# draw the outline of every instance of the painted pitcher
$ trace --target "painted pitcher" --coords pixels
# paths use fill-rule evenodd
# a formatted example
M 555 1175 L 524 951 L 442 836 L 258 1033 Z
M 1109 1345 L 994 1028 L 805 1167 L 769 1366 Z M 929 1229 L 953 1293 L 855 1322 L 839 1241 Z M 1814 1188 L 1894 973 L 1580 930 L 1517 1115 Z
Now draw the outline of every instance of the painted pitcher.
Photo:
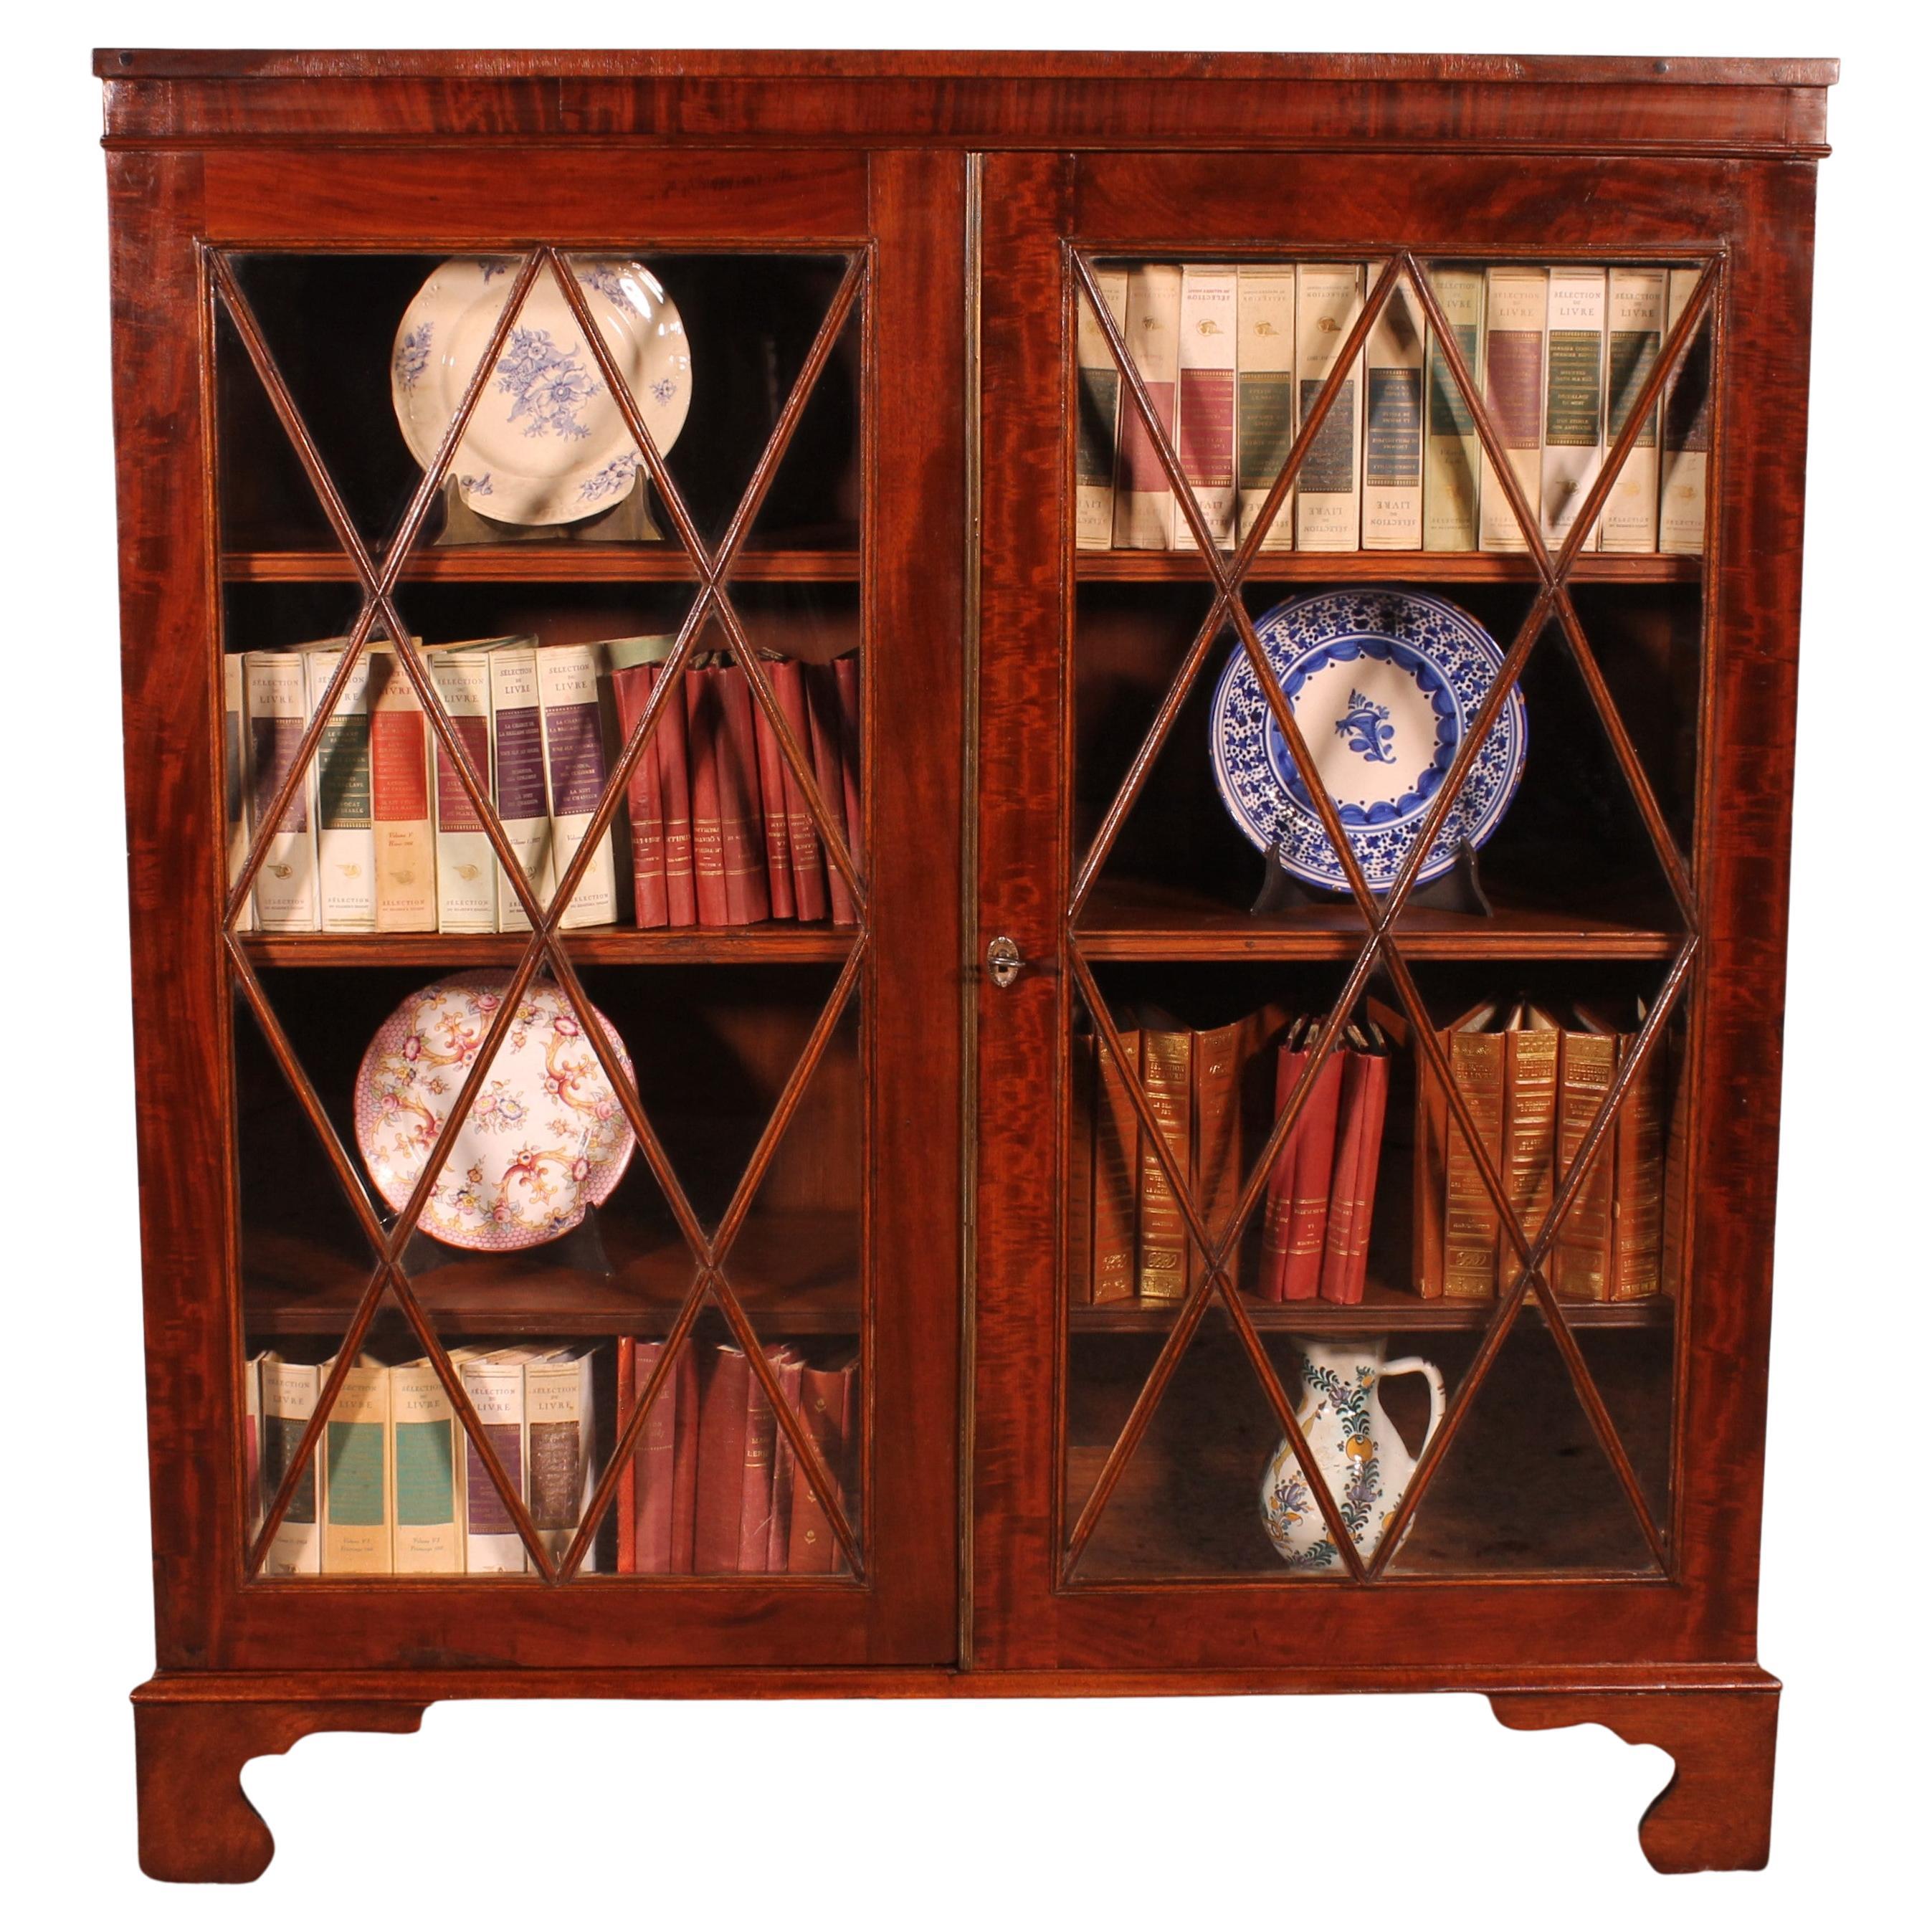
M 1422 1447 L 1425 1449 L 1443 1419 L 1446 1400 L 1443 1377 L 1436 1366 L 1416 1356 L 1385 1361 L 1386 1336 L 1290 1338 L 1301 1358 L 1304 1394 L 1296 1418 L 1321 1480 L 1326 1480 L 1342 1520 L 1364 1558 L 1374 1552 L 1414 1473 L 1416 1461 L 1382 1408 L 1378 1384 L 1384 1376 L 1414 1373 L 1426 1378 L 1430 1393 L 1430 1412 Z M 1278 1554 L 1292 1570 L 1317 1571 L 1340 1566 L 1340 1558 L 1314 1493 L 1289 1442 L 1285 1438 L 1263 1474 L 1259 1496 L 1264 1528 Z

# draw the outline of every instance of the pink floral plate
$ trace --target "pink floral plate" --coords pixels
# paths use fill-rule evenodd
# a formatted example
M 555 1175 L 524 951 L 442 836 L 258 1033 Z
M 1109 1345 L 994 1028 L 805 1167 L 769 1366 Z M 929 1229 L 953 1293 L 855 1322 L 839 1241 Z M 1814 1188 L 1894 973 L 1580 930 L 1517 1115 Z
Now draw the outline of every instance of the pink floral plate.
M 568 997 L 551 981 L 537 979 L 529 986 L 466 1119 L 454 1132 L 445 1162 L 422 1212 L 421 1226 L 440 1240 L 465 1249 L 506 1251 L 536 1245 L 563 1234 L 615 1190 L 634 1150 L 634 1136 Z M 376 1033 L 359 1066 L 354 1094 L 356 1134 L 363 1158 L 381 1196 L 395 1210 L 406 1206 L 498 1010 L 509 974 L 473 974 L 440 981 L 410 996 Z M 628 1076 L 632 1068 L 621 1040 L 600 1012 L 598 1018 Z

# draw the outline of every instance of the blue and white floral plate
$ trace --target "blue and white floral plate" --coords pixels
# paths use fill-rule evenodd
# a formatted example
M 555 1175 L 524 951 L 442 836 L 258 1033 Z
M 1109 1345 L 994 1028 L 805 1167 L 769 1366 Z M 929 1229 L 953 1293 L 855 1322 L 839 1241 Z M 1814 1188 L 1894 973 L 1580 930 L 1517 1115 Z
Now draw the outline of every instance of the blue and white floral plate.
M 566 524 L 613 506 L 629 491 L 641 458 L 574 314 L 548 269 L 536 280 L 469 422 L 452 470 L 465 503 L 482 515 L 516 524 Z M 412 300 L 398 329 L 392 362 L 392 399 L 402 431 L 416 460 L 426 469 L 433 460 L 499 320 L 519 265 L 514 257 L 458 257 L 442 263 Z M 680 312 L 656 278 L 638 262 L 619 258 L 569 256 L 592 312 L 660 452 L 669 450 L 682 428 L 691 400 L 691 362 Z
M 1504 655 L 1487 632 L 1460 607 L 1426 593 L 1367 588 L 1318 592 L 1282 602 L 1257 621 L 1256 631 L 1370 887 L 1380 892 L 1392 887 L 1466 730 L 1499 670 Z M 1347 890 L 1346 877 L 1238 642 L 1214 693 L 1210 733 L 1214 776 L 1226 808 L 1245 835 L 1263 851 L 1278 844 L 1281 863 L 1294 877 L 1318 888 Z M 1526 747 L 1526 717 L 1520 691 L 1511 691 L 1418 874 L 1424 883 L 1451 868 L 1462 842 L 1480 847 L 1500 821 L 1520 778 Z

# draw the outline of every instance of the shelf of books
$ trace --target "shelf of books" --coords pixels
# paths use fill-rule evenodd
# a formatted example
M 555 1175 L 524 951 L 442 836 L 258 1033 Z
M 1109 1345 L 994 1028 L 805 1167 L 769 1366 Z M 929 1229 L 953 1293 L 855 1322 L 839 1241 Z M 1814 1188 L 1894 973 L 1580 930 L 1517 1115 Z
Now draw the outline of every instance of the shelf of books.
M 1659 1574 L 1667 1561 L 1678 1308 L 1690 1288 L 1681 1200 L 1696 921 L 1693 868 L 1702 670 L 1709 278 L 1703 262 L 1129 260 L 1076 252 L 1070 446 L 1072 605 L 1063 1205 L 1063 1578 L 1073 1586 L 1166 1576 L 1372 1584 L 1439 1574 Z
M 259 1579 L 587 1580 L 785 1576 L 848 1586 L 863 1570 L 865 1412 L 866 717 L 861 566 L 862 259 L 842 254 L 574 255 L 216 254 L 218 454 L 239 1317 L 248 1559 Z

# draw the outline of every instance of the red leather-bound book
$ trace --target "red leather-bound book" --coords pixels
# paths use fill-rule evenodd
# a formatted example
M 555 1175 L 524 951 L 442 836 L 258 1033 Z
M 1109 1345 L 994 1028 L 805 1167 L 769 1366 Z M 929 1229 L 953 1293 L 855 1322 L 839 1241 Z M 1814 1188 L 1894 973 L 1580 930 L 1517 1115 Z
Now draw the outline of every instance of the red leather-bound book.
M 757 754 L 759 802 L 759 829 L 764 846 L 771 919 L 792 920 L 797 916 L 784 800 L 784 761 L 776 731 L 747 682 L 743 688 L 750 706 Z
M 1334 1177 L 1338 1150 L 1338 1124 L 1342 1102 L 1346 1061 L 1352 1057 L 1340 1042 L 1317 1075 L 1304 1108 L 1297 1148 L 1283 1300 L 1315 1299 L 1318 1294 L 1324 1250 L 1331 1222 Z
M 802 667 L 810 730 L 810 747 L 814 776 L 831 824 L 844 836 L 849 851 L 851 848 L 850 827 L 845 823 L 844 782 L 840 749 L 842 730 L 835 676 L 829 666 L 812 665 Z M 832 919 L 835 924 L 849 925 L 856 923 L 856 904 L 843 875 L 827 852 L 825 861 Z
M 617 1529 L 616 1572 L 622 1574 L 634 1572 L 637 1498 L 636 1461 L 634 1456 L 620 1469 L 616 1506 Z M 614 1425 L 616 1437 L 620 1439 L 635 1406 L 634 1394 L 637 1381 L 634 1364 L 639 1344 L 632 1337 L 618 1337 L 616 1346 L 616 1410 Z
M 1320 1281 L 1320 1298 L 1332 1303 L 1352 1304 L 1360 1302 L 1365 1289 L 1366 1256 L 1387 1096 L 1388 1066 L 1387 1055 L 1351 1042 L 1344 1073 L 1341 1124 Z
M 1365 1294 L 1367 1261 L 1391 1075 L 1390 1058 L 1386 1050 L 1379 1050 L 1370 1055 L 1364 1153 L 1360 1172 L 1358 1240 L 1354 1252 L 1348 1300 L 1360 1304 Z
M 693 1568 L 698 1574 L 735 1574 L 738 1569 L 742 1511 L 750 1366 L 745 1354 L 733 1346 L 719 1346 L 702 1394 L 697 1465 Z
M 674 1574 L 691 1574 L 694 1568 L 694 1534 L 700 1424 L 699 1362 L 697 1346 L 687 1340 L 676 1365 L 676 1407 L 674 1438 L 670 1571 Z
M 636 925 L 641 928 L 661 927 L 670 923 L 658 743 L 663 734 L 662 720 L 634 765 L 626 793 Z M 656 678 L 658 667 L 650 663 L 628 666 L 614 674 L 611 685 L 622 736 L 627 744 L 646 708 Z
M 696 922 L 704 928 L 724 927 L 731 923 L 726 887 L 720 771 L 724 736 L 720 695 L 708 670 L 688 667 L 684 674 L 690 797 L 692 868 Z
M 634 1463 L 637 1484 L 635 1528 L 636 1569 L 640 1574 L 668 1574 L 675 1568 L 676 1517 L 675 1457 L 679 1432 L 686 1425 L 680 1398 L 684 1378 L 680 1372 L 692 1356 L 688 1342 L 662 1384 L 645 1420 Z M 650 1378 L 663 1355 L 663 1342 L 639 1343 L 635 1353 L 634 1400 L 642 1401 Z
M 772 1500 L 764 1569 L 770 1572 L 784 1572 L 788 1568 L 791 1503 L 796 1486 L 796 1456 L 790 1439 L 781 1426 L 777 1433 L 774 1451 Z M 773 1361 L 785 1407 L 794 1415 L 802 1414 L 802 1360 L 789 1348 L 781 1351 Z
M 776 1448 L 778 1435 L 776 1418 L 763 1383 L 754 1372 L 748 1376 L 736 1570 L 742 1574 L 763 1573 L 768 1565 Z
M 690 926 L 697 923 L 688 746 L 688 694 L 691 688 L 687 672 L 682 690 L 670 694 L 653 734 L 652 746 L 657 759 L 663 833 L 663 848 L 668 921 L 671 926 Z
M 1258 1298 L 1270 1303 L 1284 1300 L 1294 1203 L 1293 1181 L 1300 1141 L 1306 1128 L 1306 1108 L 1282 1142 L 1272 1166 L 1264 1204 L 1259 1276 L 1256 1288 Z M 1300 1022 L 1293 1022 L 1276 1051 L 1273 1120 L 1278 1121 L 1302 1076 L 1308 1056 Z
M 800 920 L 824 920 L 830 915 L 825 862 L 819 836 L 790 762 L 782 760 L 782 798 L 797 918 Z M 812 736 L 802 667 L 796 659 L 783 657 L 772 664 L 774 689 L 794 741 L 808 760 L 811 755 Z
M 838 1378 L 839 1395 L 836 1454 L 828 1458 L 842 1508 L 850 1516 L 854 1511 L 862 1425 L 856 1359 L 835 1371 Z M 836 1571 L 847 1568 L 842 1551 L 835 1552 L 832 1567 Z
M 1128 1092 L 1123 1064 L 1096 1039 L 1092 1174 L 1091 1300 L 1098 1304 L 1134 1298 L 1137 1292 L 1138 1205 L 1142 1130 Z M 1142 1049 L 1139 1030 L 1130 1028 L 1118 1035 L 1125 1064 L 1138 1068 Z
M 841 720 L 841 769 L 845 823 L 854 864 L 862 868 L 865 860 L 865 844 L 860 791 L 860 777 L 862 749 L 860 663 L 856 654 L 849 654 L 834 660 L 832 667 Z
M 838 1370 L 805 1369 L 802 1378 L 802 1412 L 807 1432 L 842 1494 L 851 1424 L 855 1412 L 856 1364 Z M 795 1574 L 831 1574 L 838 1568 L 842 1556 L 822 1501 L 800 1471 L 792 1498 L 788 1568 Z
M 733 926 L 764 922 L 772 916 L 762 820 L 754 702 L 744 672 L 735 664 L 717 668 L 706 674 L 715 682 L 724 730 L 718 758 L 718 790 L 724 870 L 728 920 Z
M 1329 1192 L 1325 1238 L 1318 1260 L 1317 1283 L 1321 1299 L 1343 1300 L 1356 1208 L 1358 1168 L 1362 1152 L 1361 1134 L 1365 1112 L 1366 1058 L 1352 1043 L 1335 1056 L 1342 1061 L 1340 1110 Z

